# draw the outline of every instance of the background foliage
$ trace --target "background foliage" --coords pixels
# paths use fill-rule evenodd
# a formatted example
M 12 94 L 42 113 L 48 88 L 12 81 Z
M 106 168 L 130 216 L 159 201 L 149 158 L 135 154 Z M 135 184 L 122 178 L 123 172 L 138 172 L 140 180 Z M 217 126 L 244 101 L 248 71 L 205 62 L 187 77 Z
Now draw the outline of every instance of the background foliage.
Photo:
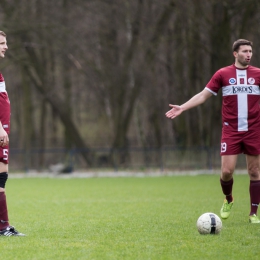
M 231 47 L 233 42 L 240 37 L 254 41 L 254 58 L 252 64 L 259 66 L 259 43 L 260 39 L 259 22 L 260 1 L 252 0 L 245 1 L 189 0 L 184 1 L 178 0 L 76 0 L 72 1 L 64 0 L 0 0 L 0 15 L 1 29 L 7 33 L 9 49 L 5 58 L 0 65 L 5 79 L 12 105 L 12 117 L 11 148 L 19 148 L 29 151 L 34 148 L 44 149 L 61 147 L 81 149 L 85 162 L 90 165 L 93 160 L 93 153 L 87 151 L 94 147 L 106 147 L 110 149 L 110 160 L 115 149 L 124 149 L 120 161 L 126 161 L 128 147 L 136 146 L 146 148 L 152 147 L 202 145 L 210 146 L 219 144 L 221 124 L 221 97 L 213 98 L 203 105 L 185 113 L 179 118 L 172 121 L 165 118 L 169 103 L 181 104 L 203 88 L 216 70 L 233 62 Z

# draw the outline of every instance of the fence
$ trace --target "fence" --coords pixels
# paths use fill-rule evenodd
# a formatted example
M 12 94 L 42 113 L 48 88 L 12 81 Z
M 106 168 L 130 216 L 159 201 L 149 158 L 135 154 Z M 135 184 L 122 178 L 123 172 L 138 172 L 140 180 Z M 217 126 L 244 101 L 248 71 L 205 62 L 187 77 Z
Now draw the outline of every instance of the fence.
M 166 170 L 179 170 L 220 169 L 221 159 L 219 152 L 219 147 L 175 147 L 149 148 L 131 147 L 127 149 L 113 150 L 106 148 L 97 148 L 86 151 L 75 149 L 68 150 L 64 149 L 36 149 L 30 150 L 14 149 L 10 149 L 10 172 L 24 171 L 27 172 L 31 170 L 38 171 L 59 171 L 70 172 L 74 170 L 81 171 L 92 169 L 109 169 L 115 171 L 127 169 L 132 170 L 136 170 L 155 169 L 163 171 Z M 245 158 L 243 155 L 239 155 L 237 167 L 242 169 L 246 168 Z M 84 160 L 82 154 L 84 152 L 92 155 L 91 166 L 88 165 Z

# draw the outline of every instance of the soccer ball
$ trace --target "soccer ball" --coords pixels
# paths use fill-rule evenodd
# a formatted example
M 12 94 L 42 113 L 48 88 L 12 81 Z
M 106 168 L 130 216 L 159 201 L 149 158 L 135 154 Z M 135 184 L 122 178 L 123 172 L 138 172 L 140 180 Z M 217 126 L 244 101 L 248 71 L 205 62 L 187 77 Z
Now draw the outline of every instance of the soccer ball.
M 197 228 L 199 233 L 202 234 L 219 234 L 222 228 L 222 222 L 220 218 L 214 213 L 207 212 L 209 213 L 205 213 L 200 216 L 197 221 Z

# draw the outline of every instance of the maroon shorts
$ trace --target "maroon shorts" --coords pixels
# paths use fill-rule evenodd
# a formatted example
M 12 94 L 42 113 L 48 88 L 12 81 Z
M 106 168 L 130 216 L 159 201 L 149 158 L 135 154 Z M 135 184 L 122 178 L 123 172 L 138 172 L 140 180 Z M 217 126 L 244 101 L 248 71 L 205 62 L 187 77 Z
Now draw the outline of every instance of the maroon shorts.
M 259 155 L 260 153 L 260 129 L 257 129 L 246 131 L 237 132 L 239 131 L 233 131 L 228 127 L 224 126 L 222 130 L 221 146 L 221 150 L 220 155 L 234 155 L 244 153 L 244 154 L 253 155 Z

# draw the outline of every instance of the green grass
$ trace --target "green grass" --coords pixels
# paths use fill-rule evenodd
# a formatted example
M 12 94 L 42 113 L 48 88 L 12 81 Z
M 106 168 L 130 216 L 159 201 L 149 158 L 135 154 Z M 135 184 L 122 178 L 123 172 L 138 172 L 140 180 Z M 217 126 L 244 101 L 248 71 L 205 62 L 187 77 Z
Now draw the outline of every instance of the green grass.
M 197 176 L 126 178 L 56 179 L 41 178 L 9 179 L 7 185 L 7 193 L 10 222 L 20 231 L 26 233 L 28 237 L 0 237 L 1 251 L 1 259 L 6 260 L 12 259 L 33 260 L 98 259 L 105 260 L 166 259 L 182 260 L 199 259 L 259 259 L 260 226 L 248 224 L 249 202 L 248 185 L 249 181 L 247 175 L 235 175 L 234 190 L 235 203 L 229 220 L 223 221 L 223 228 L 220 235 L 200 235 L 196 228 L 196 221 L 201 214 L 207 212 L 214 212 L 218 214 L 224 198 L 221 191 L 218 175 L 201 175 Z

